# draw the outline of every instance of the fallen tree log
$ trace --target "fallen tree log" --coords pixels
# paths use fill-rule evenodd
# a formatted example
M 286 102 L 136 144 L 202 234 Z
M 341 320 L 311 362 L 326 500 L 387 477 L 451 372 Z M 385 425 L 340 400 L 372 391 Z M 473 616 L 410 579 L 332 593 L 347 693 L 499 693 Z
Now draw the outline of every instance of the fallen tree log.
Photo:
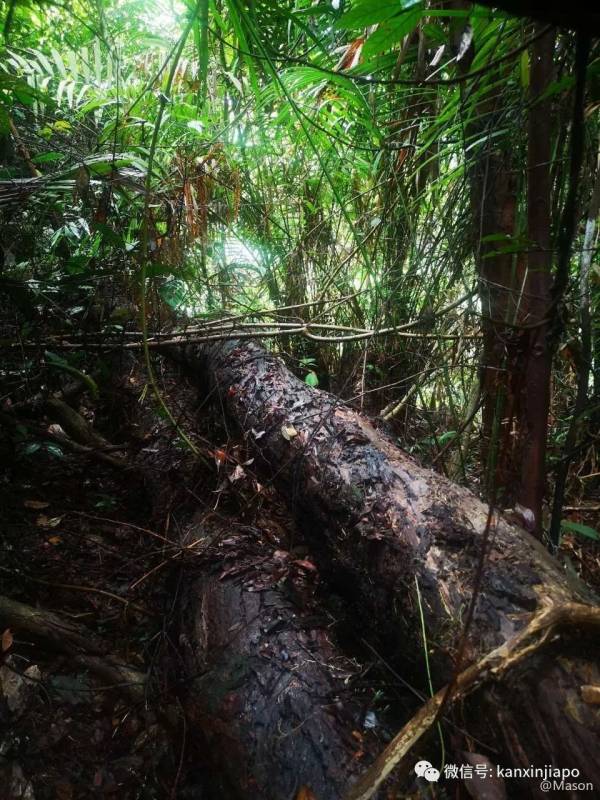
M 190 731 L 202 733 L 203 749 L 212 768 L 214 797 L 271 800 L 340 800 L 349 783 L 359 775 L 376 751 L 368 735 L 360 733 L 365 711 L 352 689 L 351 679 L 358 667 L 341 654 L 331 639 L 330 620 L 318 614 L 311 597 L 316 574 L 311 563 L 271 546 L 258 530 L 215 520 L 191 527 L 187 535 L 187 551 L 195 553 L 199 574 L 187 588 L 180 612 L 179 645 L 185 663 L 183 703 Z
M 422 650 L 419 631 L 418 583 L 435 677 L 439 686 L 452 680 L 456 666 L 454 662 L 484 543 L 488 543 L 480 588 L 461 668 L 476 661 L 511 638 L 528 623 L 533 614 L 549 604 L 596 601 L 581 583 L 567 576 L 534 538 L 496 513 L 488 519 L 488 508 L 471 492 L 420 466 L 366 419 L 331 396 L 308 387 L 288 371 L 282 361 L 251 342 L 234 342 L 203 349 L 187 348 L 185 357 L 194 370 L 210 375 L 230 416 L 236 421 L 296 509 L 301 507 L 308 534 L 329 577 L 356 597 L 404 663 L 418 663 Z M 540 648 L 501 679 L 480 688 L 463 709 L 469 731 L 488 744 L 496 763 L 524 768 L 551 765 L 580 771 L 581 778 L 600 786 L 600 720 L 597 707 L 587 701 L 580 687 L 600 684 L 599 643 L 587 630 L 563 630 L 547 648 Z M 520 787 L 520 796 L 549 796 L 533 778 Z

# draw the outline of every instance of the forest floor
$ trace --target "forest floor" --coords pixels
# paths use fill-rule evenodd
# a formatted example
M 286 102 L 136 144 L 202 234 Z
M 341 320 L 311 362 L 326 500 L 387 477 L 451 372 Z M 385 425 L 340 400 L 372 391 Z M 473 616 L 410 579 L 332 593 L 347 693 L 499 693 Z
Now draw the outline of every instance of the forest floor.
M 169 569 L 152 569 L 164 559 L 162 540 L 153 535 L 157 509 L 141 472 L 124 471 L 67 453 L 61 455 L 41 450 L 15 463 L 12 475 L 6 475 L 1 490 L 3 525 L 2 594 L 28 604 L 58 613 L 96 630 L 126 662 L 159 680 L 143 705 L 137 707 L 99 678 L 71 664 L 70 657 L 48 651 L 44 646 L 15 638 L 2 666 L 3 701 L 1 707 L 4 734 L 1 743 L 4 798 L 69 800 L 82 797 L 149 798 L 200 796 L 193 770 L 183 763 L 184 739 L 167 730 L 161 720 L 165 705 L 174 702 L 170 692 L 162 696 L 157 666 L 168 648 Z M 137 408 L 132 400 L 137 378 L 134 372 L 128 376 L 130 401 L 121 408 L 120 420 L 95 419 L 95 428 L 127 444 L 127 458 L 144 463 L 159 454 L 167 470 L 182 460 L 182 451 L 150 412 L 150 402 Z M 36 675 L 32 681 L 23 676 L 25 670 Z
M 121 690 L 36 641 L 3 632 L 0 677 L 0 800 L 76 800 L 94 797 L 118 800 L 212 797 L 205 781 L 210 768 L 197 742 L 190 742 L 179 698 L 183 685 L 178 669 L 177 643 L 170 634 L 183 573 L 195 569 L 176 544 L 187 522 L 207 510 L 221 512 L 241 524 L 256 526 L 287 548 L 296 536 L 295 524 L 274 488 L 260 484 L 242 440 L 231 434 L 218 407 L 199 409 L 198 390 L 171 366 L 158 376 L 165 398 L 183 430 L 195 441 L 208 465 L 194 459 L 156 406 L 138 362 L 132 360 L 97 408 L 82 401 L 79 410 L 108 441 L 124 445 L 123 456 L 134 467 L 123 470 L 54 448 L 42 448 L 5 464 L 0 486 L 2 517 L 0 594 L 85 625 L 109 643 L 110 651 L 149 678 L 144 702 L 135 704 Z M 562 550 L 590 585 L 600 590 L 600 550 L 566 536 Z M 378 662 L 369 674 L 369 697 L 390 695 L 396 688 Z M 382 744 L 390 737 L 385 725 L 379 722 Z
M 177 646 L 171 635 L 181 582 L 194 574 L 194 565 L 176 545 L 189 521 L 215 511 L 234 525 L 253 526 L 284 549 L 302 540 L 288 509 L 273 486 L 259 484 L 242 440 L 230 435 L 219 408 L 199 409 L 198 390 L 171 366 L 160 376 L 161 390 L 183 431 L 195 441 L 207 463 L 194 459 L 159 410 L 151 392 L 143 392 L 145 381 L 139 362 L 133 360 L 126 376 L 115 381 L 101 404 L 81 403 L 78 410 L 107 440 L 124 445 L 123 455 L 132 467 L 124 470 L 58 449 L 42 447 L 24 457 L 7 460 L 0 480 L 1 538 L 0 595 L 51 612 L 94 631 L 124 663 L 146 674 L 148 682 L 144 703 L 135 703 L 120 689 L 37 640 L 4 632 L 0 686 L 0 800 L 76 800 L 93 797 L 121 800 L 210 797 L 210 764 L 203 756 L 201 743 L 190 742 L 179 699 L 187 679 L 179 673 Z M 368 693 L 371 698 L 381 689 L 383 679 L 377 668 L 369 670 Z M 381 727 L 382 742 L 391 735 Z

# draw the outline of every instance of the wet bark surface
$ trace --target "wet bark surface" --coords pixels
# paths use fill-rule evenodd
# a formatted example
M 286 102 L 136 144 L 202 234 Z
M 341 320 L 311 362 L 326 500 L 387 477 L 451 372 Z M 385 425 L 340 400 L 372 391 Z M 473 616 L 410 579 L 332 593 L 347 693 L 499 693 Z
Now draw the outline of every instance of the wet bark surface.
M 422 650 L 419 631 L 419 605 L 414 584 L 417 579 L 437 685 L 452 678 L 454 657 L 474 584 L 489 510 L 476 496 L 416 462 L 362 416 L 325 393 L 311 389 L 289 372 L 282 361 L 253 343 L 229 343 L 203 351 L 191 348 L 186 357 L 195 370 L 210 376 L 229 414 L 247 434 L 267 471 L 288 496 L 329 578 L 342 585 L 364 619 L 375 625 L 398 663 L 416 663 Z M 494 754 L 498 762 L 522 766 L 551 764 L 580 769 L 582 777 L 600 785 L 600 763 L 589 754 L 600 752 L 600 721 L 596 707 L 582 700 L 581 684 L 599 684 L 598 645 L 583 631 L 571 631 L 570 638 L 540 652 L 510 681 L 500 686 L 489 686 L 473 698 L 466 711 L 469 730 L 481 736 L 493 752 L 501 731 L 501 752 Z M 595 602 L 582 583 L 567 577 L 539 543 L 524 531 L 495 514 L 491 524 L 488 552 L 466 651 L 468 662 L 506 641 L 546 604 L 572 601 Z M 527 783 L 527 791 L 536 796 L 535 781 Z
M 361 734 L 364 712 L 351 685 L 359 665 L 343 656 L 332 639 L 331 620 L 319 612 L 312 596 L 318 576 L 311 562 L 270 546 L 258 530 L 241 526 L 227 529 L 221 520 L 191 527 L 187 537 L 201 553 L 202 573 L 189 584 L 181 616 L 180 644 L 187 676 L 193 678 L 183 701 L 193 736 L 200 731 L 213 768 L 215 797 L 282 799 L 313 796 L 321 800 L 340 798 L 374 753 L 374 742 Z

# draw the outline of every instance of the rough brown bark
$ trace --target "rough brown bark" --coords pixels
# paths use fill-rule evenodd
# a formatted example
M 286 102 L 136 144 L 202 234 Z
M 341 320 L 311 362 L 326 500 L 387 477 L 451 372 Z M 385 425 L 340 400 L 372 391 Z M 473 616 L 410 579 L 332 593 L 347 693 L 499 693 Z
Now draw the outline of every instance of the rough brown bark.
M 309 536 L 330 577 L 347 586 L 350 594 L 402 661 L 418 663 L 421 651 L 415 583 L 418 579 L 437 686 L 453 678 L 453 657 L 468 606 L 485 532 L 488 508 L 471 493 L 419 465 L 363 417 L 330 396 L 312 389 L 290 374 L 282 362 L 252 342 L 242 345 L 232 342 L 200 354 L 190 352 L 192 362 L 211 371 L 228 411 L 253 442 L 265 465 L 301 513 Z M 549 649 L 541 650 L 502 681 L 476 693 L 464 710 L 469 730 L 496 750 L 493 757 L 502 765 L 524 766 L 552 764 L 581 771 L 582 776 L 600 786 L 600 721 L 595 707 L 584 701 L 580 689 L 583 684 L 600 684 L 598 642 L 575 630 L 558 638 Z M 536 540 L 523 530 L 494 515 L 480 593 L 468 639 L 466 654 L 470 662 L 505 642 L 547 603 L 558 604 L 575 600 L 594 602 L 583 585 L 567 577 Z M 535 780 L 529 780 L 519 796 L 543 796 Z
M 330 620 L 319 613 L 312 598 L 316 574 L 310 562 L 274 548 L 256 528 L 233 528 L 220 521 L 191 527 L 187 541 L 196 541 L 203 573 L 188 587 L 182 612 L 180 642 L 190 683 L 183 699 L 190 730 L 201 733 L 214 770 L 214 796 L 252 800 L 294 800 L 298 797 L 339 800 L 375 752 L 361 733 L 364 711 L 347 681 L 357 672 L 357 665 L 341 655 L 331 638 Z

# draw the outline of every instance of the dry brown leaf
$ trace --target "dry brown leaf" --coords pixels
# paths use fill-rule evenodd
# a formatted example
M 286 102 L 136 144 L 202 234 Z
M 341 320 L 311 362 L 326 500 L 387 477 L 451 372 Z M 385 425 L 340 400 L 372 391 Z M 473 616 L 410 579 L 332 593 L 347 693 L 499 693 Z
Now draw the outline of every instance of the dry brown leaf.
M 306 559 L 298 559 L 293 562 L 293 564 L 301 568 L 311 572 L 317 572 L 317 568 L 310 560 Z
M 594 685 L 581 685 L 581 691 L 582 699 L 589 704 L 600 704 L 600 686 Z
M 218 469 L 227 461 L 228 457 L 225 451 L 221 449 L 216 449 L 214 453 L 215 462 Z
M 62 520 L 62 517 L 58 517 L 50 518 L 44 514 L 38 516 L 36 520 L 36 526 L 46 528 L 53 528 L 58 526 Z
M 299 788 L 294 800 L 317 800 L 315 795 L 310 788 L 304 785 Z
M 2 651 L 6 652 L 12 647 L 13 641 L 13 636 L 11 630 L 7 628 L 2 634 L 1 643 Z
M 363 46 L 366 40 L 365 37 L 359 37 L 348 45 L 345 49 L 334 69 L 337 71 L 353 69 L 359 62 Z
M 40 510 L 48 507 L 51 504 L 48 502 L 36 500 L 25 500 L 23 505 L 27 508 L 31 509 Z
M 244 476 L 245 472 L 243 468 L 239 465 L 237 465 L 234 470 L 232 474 L 229 475 L 229 479 L 231 483 L 235 482 Z

